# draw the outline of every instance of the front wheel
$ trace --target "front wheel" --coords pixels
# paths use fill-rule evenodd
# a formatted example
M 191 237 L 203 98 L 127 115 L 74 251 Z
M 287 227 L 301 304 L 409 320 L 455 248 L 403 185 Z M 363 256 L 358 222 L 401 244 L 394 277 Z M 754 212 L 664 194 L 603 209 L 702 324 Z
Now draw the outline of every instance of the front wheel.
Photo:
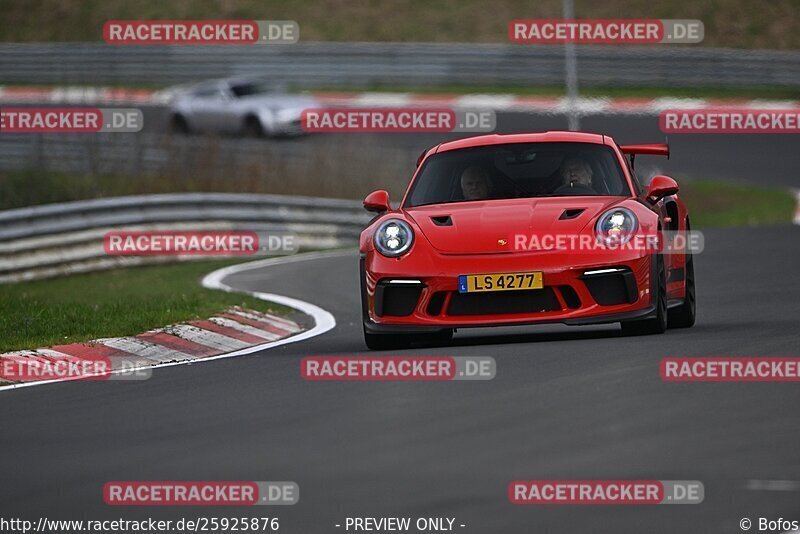
M 642 335 L 661 334 L 665 332 L 667 328 L 667 319 L 668 315 L 667 304 L 667 288 L 666 271 L 663 256 L 659 254 L 654 259 L 657 263 L 655 272 L 658 279 L 654 297 L 656 300 L 656 316 L 649 319 L 625 322 L 621 323 L 623 335 Z
M 691 327 L 695 324 L 696 316 L 696 296 L 694 266 L 693 256 L 690 252 L 686 257 L 685 274 L 685 297 L 683 303 L 676 308 L 670 309 L 668 315 L 668 324 L 669 328 L 687 328 Z
M 188 123 L 184 117 L 180 115 L 174 115 L 170 121 L 170 131 L 173 133 L 183 135 L 187 135 L 191 133 Z
M 260 121 L 257 117 L 253 116 L 246 117 L 245 123 L 243 128 L 243 132 L 246 137 L 253 138 L 260 138 L 265 136 L 265 131 Z

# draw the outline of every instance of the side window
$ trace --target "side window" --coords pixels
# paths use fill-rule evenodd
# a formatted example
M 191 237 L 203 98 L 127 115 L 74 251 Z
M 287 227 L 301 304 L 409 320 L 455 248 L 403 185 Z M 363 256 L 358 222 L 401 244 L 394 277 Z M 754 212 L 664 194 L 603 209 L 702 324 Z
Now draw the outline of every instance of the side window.
M 214 84 L 212 85 L 206 85 L 198 87 L 194 92 L 194 96 L 198 98 L 211 99 L 223 99 L 229 96 L 229 89 L 227 85 Z
M 221 93 L 217 87 L 204 87 L 198 89 L 194 92 L 194 96 L 200 98 L 212 98 L 219 95 Z

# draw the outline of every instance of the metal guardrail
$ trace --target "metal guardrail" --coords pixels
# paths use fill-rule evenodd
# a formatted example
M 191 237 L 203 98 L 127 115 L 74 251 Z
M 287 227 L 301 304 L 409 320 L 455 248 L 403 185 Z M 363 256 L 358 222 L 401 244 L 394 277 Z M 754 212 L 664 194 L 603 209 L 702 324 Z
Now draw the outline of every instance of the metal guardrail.
M 0 211 L 0 283 L 28 280 L 135 264 L 171 261 L 190 257 L 108 256 L 103 249 L 103 237 L 109 230 L 242 230 L 295 235 L 298 248 L 332 248 L 356 244 L 361 231 L 371 218 L 358 201 L 293 196 L 207 193 L 185 193 L 107 198 Z
M 361 198 L 373 189 L 388 189 L 393 195 L 404 191 L 421 147 L 396 145 L 363 136 L 341 137 L 313 136 L 296 140 L 269 140 L 142 133 L 134 134 L 102 133 L 98 134 L 0 134 L 0 196 L 5 197 L 6 206 L 21 206 L 65 200 L 62 188 L 77 189 L 75 198 L 151 193 L 174 193 L 193 191 L 264 193 L 335 198 Z M 30 179 L 24 180 L 24 173 L 29 173 Z
M 414 168 L 414 163 L 422 147 L 396 146 L 360 137 L 344 138 L 324 137 L 277 141 L 223 137 L 183 136 L 155 133 L 123 134 L 102 133 L 93 135 L 79 134 L 3 134 L 0 138 L 0 172 L 34 168 L 37 172 L 85 176 L 101 188 L 104 177 L 121 177 L 151 184 L 150 191 L 181 191 L 180 187 L 159 190 L 157 182 L 162 181 L 177 184 L 194 181 L 202 184 L 182 190 L 231 191 L 253 190 L 246 185 L 255 180 L 266 186 L 260 190 L 283 194 L 307 194 L 322 197 L 344 197 L 357 198 L 378 186 L 393 188 L 392 184 L 400 183 L 402 187 Z M 354 191 L 354 176 L 360 176 L 358 190 Z
M 456 43 L 368 43 L 302 42 L 294 45 L 255 46 L 112 46 L 101 43 L 0 43 L 0 83 L 44 83 L 89 85 L 108 84 L 143 84 L 167 85 L 244 74 L 266 75 L 271 80 L 304 87 L 341 86 L 366 88 L 376 85 L 562 85 L 564 78 L 564 54 L 562 46 L 537 45 Z M 640 47 L 577 46 L 579 84 L 585 86 L 733 87 L 770 85 L 800 87 L 800 53 L 791 51 L 742 50 L 671 46 Z
M 70 173 L 119 173 L 139 175 L 163 173 L 167 169 L 176 165 L 184 166 L 205 156 L 204 164 L 208 166 L 208 154 L 220 154 L 215 161 L 222 170 L 239 160 L 266 159 L 287 161 L 308 157 L 308 148 L 299 143 L 265 143 L 261 140 L 234 138 L 212 138 L 200 136 L 181 136 L 157 133 L 141 133 L 133 135 L 105 133 L 91 135 L 79 134 L 20 134 L 4 133 L 0 139 L 0 170 L 39 168 Z

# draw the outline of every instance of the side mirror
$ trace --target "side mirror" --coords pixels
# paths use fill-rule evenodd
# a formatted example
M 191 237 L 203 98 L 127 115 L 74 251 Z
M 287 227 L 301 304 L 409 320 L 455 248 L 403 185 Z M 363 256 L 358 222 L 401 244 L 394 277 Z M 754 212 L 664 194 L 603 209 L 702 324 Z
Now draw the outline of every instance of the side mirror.
M 679 186 L 675 180 L 665 175 L 655 175 L 652 179 L 648 187 L 646 195 L 648 200 L 652 203 L 655 203 L 664 197 L 676 194 L 679 190 Z
M 363 201 L 363 207 L 370 212 L 382 213 L 390 210 L 389 196 L 387 191 L 383 190 L 378 190 L 369 194 Z

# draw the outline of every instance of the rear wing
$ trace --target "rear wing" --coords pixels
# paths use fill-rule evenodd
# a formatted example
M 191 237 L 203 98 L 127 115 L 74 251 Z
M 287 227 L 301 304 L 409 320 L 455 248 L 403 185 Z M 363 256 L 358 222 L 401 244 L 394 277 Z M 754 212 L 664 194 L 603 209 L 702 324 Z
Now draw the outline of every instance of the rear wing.
M 634 155 L 638 154 L 649 155 L 655 155 L 666 156 L 669 160 L 670 150 L 668 143 L 656 143 L 654 144 L 622 145 L 619 149 L 625 154 Z
M 664 156 L 669 160 L 670 152 L 670 148 L 668 142 L 664 143 L 645 144 L 629 145 L 623 145 L 619 147 L 622 153 L 629 155 L 632 170 L 634 167 L 635 156 L 638 154 Z

